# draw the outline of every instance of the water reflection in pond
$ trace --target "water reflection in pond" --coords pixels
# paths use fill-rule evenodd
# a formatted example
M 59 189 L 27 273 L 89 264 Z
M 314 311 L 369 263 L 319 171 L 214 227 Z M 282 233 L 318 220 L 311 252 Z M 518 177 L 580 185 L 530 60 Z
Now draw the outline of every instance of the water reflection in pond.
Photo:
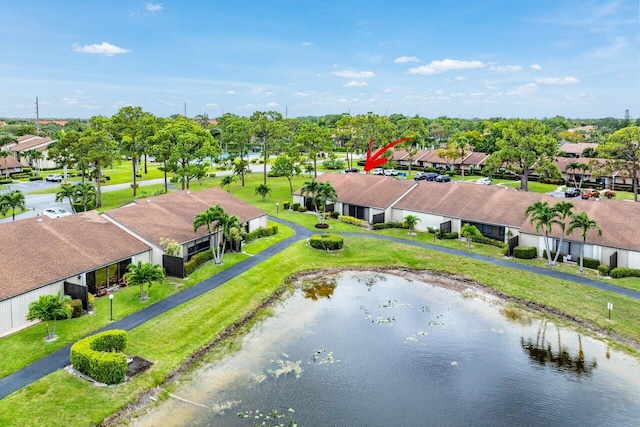
M 378 273 L 344 272 L 333 281 L 325 278 L 320 282 L 307 284 L 274 310 L 275 315 L 257 326 L 244 340 L 242 350 L 217 363 L 201 367 L 173 393 L 180 398 L 171 398 L 133 424 L 147 426 L 188 425 L 240 426 L 289 424 L 292 419 L 300 426 L 494 425 L 637 425 L 640 408 L 640 365 L 637 360 L 607 348 L 606 344 L 568 329 L 560 328 L 545 319 L 534 319 L 503 307 L 490 297 L 480 298 L 420 282 Z

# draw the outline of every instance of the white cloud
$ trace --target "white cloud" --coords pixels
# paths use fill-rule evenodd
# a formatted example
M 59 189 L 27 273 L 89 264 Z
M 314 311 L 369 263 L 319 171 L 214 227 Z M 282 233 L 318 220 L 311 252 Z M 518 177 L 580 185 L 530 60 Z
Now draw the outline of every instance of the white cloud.
M 454 77 L 454 80 L 457 81 L 463 81 L 467 80 L 467 78 L 463 76 L 458 76 Z
M 305 97 L 310 95 L 307 93 L 302 92 L 298 92 L 293 95 L 295 96 L 301 96 Z
M 271 108 L 279 107 L 279 104 L 275 102 L 270 102 L 266 104 L 266 107 Z
M 536 79 L 536 83 L 545 84 L 574 84 L 579 83 L 578 79 L 574 77 L 570 77 L 556 78 L 551 77 L 549 78 Z
M 307 41 L 301 43 L 301 47 L 308 47 L 313 45 L 313 43 L 309 42 L 305 42 Z
M 542 67 L 538 64 L 531 64 L 530 67 L 531 68 L 535 70 L 542 70 Z
M 218 104 L 212 103 L 206 103 L 205 106 L 211 108 L 215 108 L 219 106 Z
M 414 56 L 409 57 L 407 56 L 401 56 L 395 59 L 394 59 L 393 63 L 400 64 L 405 63 L 416 62 L 420 62 L 418 58 Z
M 77 44 L 72 45 L 75 52 L 85 53 L 102 54 L 106 56 L 113 56 L 117 54 L 131 53 L 131 50 L 122 48 L 119 47 L 106 42 L 100 44 L 96 44 L 81 46 Z
M 225 94 L 230 95 L 236 94 L 235 93 L 235 91 L 231 90 L 229 90 L 225 92 Z
M 163 6 L 161 4 L 157 3 L 146 2 L 145 5 L 146 9 L 151 12 L 154 13 L 161 11 L 163 8 Z
M 346 70 L 344 71 L 332 71 L 331 74 L 332 74 L 339 77 L 350 78 L 354 79 L 355 78 L 368 78 L 375 77 L 375 73 L 371 71 L 354 71 Z
M 432 61 L 430 64 L 418 67 L 411 68 L 406 72 L 410 74 L 431 75 L 445 72 L 450 70 L 471 69 L 484 67 L 483 63 L 479 61 L 464 61 L 458 60 L 446 59 L 441 61 L 439 60 Z
M 529 83 L 522 86 L 519 86 L 510 91 L 505 94 L 508 95 L 513 96 L 516 95 L 521 95 L 531 93 L 537 90 L 538 86 L 534 83 Z
M 491 71 L 500 72 L 514 72 L 521 71 L 522 67 L 518 65 L 506 65 L 504 66 L 491 66 L 490 69 Z
M 360 87 L 367 86 L 367 83 L 362 81 L 350 81 L 350 82 L 345 84 L 344 86 L 347 87 Z
M 250 92 L 254 94 L 258 94 L 263 93 L 265 89 L 260 87 L 255 87 L 251 89 Z
M 486 95 L 482 92 L 475 92 L 470 94 L 471 97 L 480 97 Z
M 393 91 L 392 90 L 388 88 L 386 90 L 385 88 L 383 92 L 385 93 L 389 93 Z

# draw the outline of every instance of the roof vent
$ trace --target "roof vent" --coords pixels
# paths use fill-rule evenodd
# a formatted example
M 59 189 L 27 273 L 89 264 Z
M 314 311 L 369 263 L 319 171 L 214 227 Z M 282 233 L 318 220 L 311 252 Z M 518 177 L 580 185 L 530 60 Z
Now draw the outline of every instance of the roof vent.
M 42 222 L 43 221 L 42 218 L 38 218 L 37 221 L 38 222 Z
M 146 203 L 150 203 L 150 199 L 148 199 L 147 198 Z
M 190 195 L 191 193 L 189 189 L 186 193 L 186 194 Z

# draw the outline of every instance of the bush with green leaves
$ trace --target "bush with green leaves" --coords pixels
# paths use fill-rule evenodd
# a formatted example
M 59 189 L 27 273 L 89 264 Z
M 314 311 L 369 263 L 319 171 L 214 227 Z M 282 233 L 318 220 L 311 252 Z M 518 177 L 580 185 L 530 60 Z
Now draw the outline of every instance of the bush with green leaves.
M 537 248 L 532 246 L 530 247 L 520 246 L 516 246 L 513 250 L 513 254 L 514 258 L 523 259 L 535 259 L 537 256 Z
M 559 262 L 564 262 L 564 257 L 566 256 L 564 253 L 560 252 L 557 260 Z M 551 251 L 551 259 L 555 259 L 556 253 L 556 251 Z M 543 258 L 547 259 L 547 253 L 546 249 L 544 250 L 543 251 Z
M 259 238 L 270 236 L 278 233 L 278 226 L 273 226 L 269 227 L 261 227 L 245 235 L 244 240 L 247 244 Z
M 76 318 L 81 317 L 82 313 L 82 300 L 78 299 L 74 299 L 70 301 L 70 305 L 72 310 L 72 313 L 71 318 Z
M 303 213 L 307 211 L 307 208 L 304 206 L 299 206 L 297 210 L 299 212 Z
M 185 274 L 188 275 L 192 273 L 200 266 L 209 260 L 213 259 L 213 252 L 209 249 L 194 255 L 191 259 L 184 264 Z
M 476 243 L 480 243 L 495 246 L 501 248 L 503 248 L 507 246 L 504 242 L 499 240 L 493 239 L 481 235 L 479 236 L 473 236 L 472 241 Z
M 127 345 L 127 333 L 123 330 L 110 330 L 83 339 L 77 342 L 71 347 L 70 358 L 72 364 L 75 369 L 101 383 L 108 384 L 117 384 L 125 381 L 127 366 L 127 356 L 123 352 Z
M 340 215 L 339 212 L 335 211 L 332 211 L 330 215 L 332 219 L 338 219 Z
M 640 269 L 636 269 L 621 267 L 617 267 L 615 268 L 610 270 L 609 275 L 609 276 L 613 278 L 634 277 L 640 277 Z
M 297 203 L 292 203 L 291 208 L 294 211 L 298 211 L 299 207 L 300 207 L 300 203 L 295 202 Z
M 439 234 L 438 238 L 443 239 L 445 239 L 454 240 L 459 238 L 459 236 L 458 232 L 447 232 L 449 233 L 445 233 Z
M 592 269 L 596 269 L 600 266 L 600 261 L 597 259 L 585 257 L 582 263 L 583 267 Z M 575 261 L 579 264 L 580 264 L 580 258 L 578 257 L 579 258 Z
M 346 166 L 344 161 L 339 159 L 331 159 L 327 160 L 322 163 L 323 167 L 327 169 L 332 170 L 344 169 Z
M 610 267 L 604 264 L 600 264 L 597 269 L 598 269 L 599 274 L 602 276 L 608 276 L 610 271 Z
M 404 222 L 385 222 L 383 223 L 377 223 L 372 225 L 373 230 L 378 230 L 394 228 L 405 229 L 407 228 Z
M 339 221 L 349 224 L 354 225 L 361 227 L 368 227 L 368 222 L 351 216 L 344 215 L 340 215 L 338 218 Z
M 314 235 L 310 237 L 309 242 L 310 246 L 316 249 L 328 250 L 329 251 L 334 250 L 338 250 L 343 248 L 344 241 L 343 237 L 338 235 L 332 234 L 323 234 L 321 235 Z
M 291 206 L 291 202 L 289 201 L 284 201 L 283 204 L 283 209 L 288 210 L 289 210 L 290 206 Z

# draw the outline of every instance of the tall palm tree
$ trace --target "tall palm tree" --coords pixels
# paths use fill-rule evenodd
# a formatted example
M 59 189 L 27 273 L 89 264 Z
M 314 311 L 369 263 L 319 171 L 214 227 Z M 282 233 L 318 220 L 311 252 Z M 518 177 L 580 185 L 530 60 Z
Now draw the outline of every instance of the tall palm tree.
M 562 229 L 559 242 L 556 253 L 553 260 L 554 266 L 557 262 L 557 261 L 562 245 L 566 227 L 566 220 L 572 216 L 574 206 L 571 202 L 563 201 L 554 205 L 553 209 L 556 213 L 556 219 L 554 219 L 554 224 L 557 224 Z
M 71 185 L 67 184 L 63 184 L 55 195 L 55 202 L 60 202 L 67 198 L 71 206 L 73 212 L 75 213 L 74 201 L 76 194 L 76 189 Z
M 255 192 L 256 195 L 260 195 L 262 197 L 262 201 L 265 202 L 266 196 L 273 191 L 265 184 L 261 184 L 256 187 Z
M 543 233 L 546 252 L 548 260 L 548 265 L 553 265 L 549 243 L 549 234 L 551 231 L 555 220 L 557 216 L 557 212 L 546 202 L 538 200 L 526 208 L 525 213 L 526 215 L 530 215 L 530 222 L 535 225 L 536 232 L 540 232 L 541 228 Z
M 404 223 L 408 229 L 410 234 L 415 230 L 415 227 L 418 222 L 420 222 L 420 220 L 417 216 L 411 215 L 407 215 L 404 219 Z
M 13 190 L 0 196 L 0 205 L 4 206 L 2 209 L 5 213 L 11 210 L 12 212 L 12 221 L 15 221 L 15 214 L 17 209 L 20 209 L 22 211 L 26 210 L 25 197 L 23 193 L 19 190 Z
M 473 224 L 466 223 L 461 227 L 460 232 L 461 235 L 466 238 L 468 247 L 471 247 L 471 242 L 474 237 L 478 237 L 482 235 L 480 231 L 478 230 L 476 226 L 472 225 Z
M 305 199 L 305 206 L 306 204 L 306 199 L 308 198 L 313 199 L 318 190 L 318 187 L 319 183 L 314 179 L 309 181 L 305 181 L 305 182 L 301 189 L 301 194 Z
M 589 231 L 593 230 L 597 231 L 598 235 L 601 236 L 602 235 L 602 231 L 597 222 L 593 219 L 589 218 L 586 212 L 582 212 L 578 214 L 573 214 L 567 230 L 567 234 L 572 234 L 573 230 L 578 229 L 582 229 L 582 237 L 583 241 L 581 249 L 580 262 L 579 272 L 583 273 L 584 246 L 586 245 L 586 241 L 587 235 Z
M 326 216 L 326 206 L 328 202 L 335 203 L 337 200 L 337 193 L 334 187 L 328 182 L 322 182 L 318 184 L 318 188 L 316 193 L 314 197 L 314 204 L 316 207 L 316 209 L 319 213 L 319 218 L 320 224 L 324 224 Z M 322 209 L 321 216 L 318 208 Z
M 231 235 L 231 229 L 239 226 L 239 220 L 237 216 L 229 216 L 221 205 L 217 205 L 214 207 L 210 207 L 205 211 L 195 216 L 193 223 L 195 232 L 202 226 L 206 227 L 209 237 L 210 245 L 213 255 L 214 262 L 221 265 L 226 245 L 226 239 Z
M 573 162 L 568 163 L 566 167 L 567 172 L 568 171 L 572 171 L 571 174 L 572 180 L 574 184 L 574 188 L 575 187 L 577 186 L 575 176 L 575 172 L 576 170 L 581 168 L 581 163 L 576 161 L 571 161 Z
M 130 264 L 128 268 L 128 272 L 123 276 L 129 286 L 140 286 L 140 300 L 144 301 L 149 299 L 149 294 L 152 283 L 162 281 L 165 277 L 164 269 L 159 264 L 143 263 L 139 260 L 137 264 Z M 143 290 L 145 284 L 147 285 L 146 292 Z
M 221 187 L 227 187 L 227 192 L 231 193 L 230 192 L 230 186 L 236 180 L 235 176 L 231 175 L 227 175 L 223 177 L 220 184 Z

